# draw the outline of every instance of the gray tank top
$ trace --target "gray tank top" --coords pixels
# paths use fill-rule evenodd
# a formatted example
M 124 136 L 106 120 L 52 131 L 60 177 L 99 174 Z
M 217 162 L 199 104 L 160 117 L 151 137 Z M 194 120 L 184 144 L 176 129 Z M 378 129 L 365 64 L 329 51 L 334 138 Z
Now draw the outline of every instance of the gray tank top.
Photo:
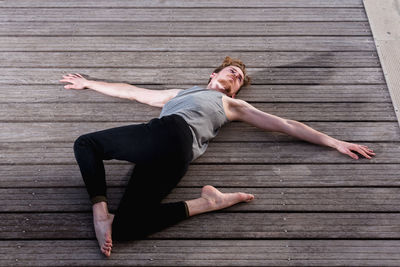
M 205 89 L 198 86 L 191 87 L 193 88 L 180 91 L 177 95 L 166 103 L 163 108 L 159 117 L 175 114 L 179 115 L 188 123 L 193 135 L 193 161 L 204 153 L 208 145 L 209 140 L 215 137 L 220 129 L 228 120 L 224 111 L 222 101 L 222 97 L 224 94 L 215 90 Z

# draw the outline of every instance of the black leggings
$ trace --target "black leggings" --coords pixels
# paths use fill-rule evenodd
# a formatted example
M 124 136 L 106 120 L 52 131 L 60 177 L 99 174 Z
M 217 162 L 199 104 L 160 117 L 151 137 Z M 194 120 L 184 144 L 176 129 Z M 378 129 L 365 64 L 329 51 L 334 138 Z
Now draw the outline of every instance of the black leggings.
M 136 164 L 123 196 L 114 217 L 112 228 L 112 236 L 115 241 L 139 239 L 176 223 L 188 217 L 188 210 L 185 201 L 161 204 L 161 202 L 178 183 L 185 173 L 192 158 L 192 134 L 189 127 L 182 117 L 175 115 L 165 117 L 154 119 L 144 124 L 124 126 L 87 134 L 79 137 L 74 144 L 75 156 L 91 200 L 93 204 L 102 201 L 107 201 L 105 173 L 103 161 L 112 159 L 125 160 Z

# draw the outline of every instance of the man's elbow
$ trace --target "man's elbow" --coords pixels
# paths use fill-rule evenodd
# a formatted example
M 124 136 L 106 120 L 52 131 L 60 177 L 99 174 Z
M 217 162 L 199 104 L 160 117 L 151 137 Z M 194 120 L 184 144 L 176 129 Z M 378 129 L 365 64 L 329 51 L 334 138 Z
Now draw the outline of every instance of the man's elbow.
M 292 135 L 296 128 L 296 126 L 300 123 L 298 122 L 293 120 L 287 119 L 282 119 L 281 124 L 279 128 L 279 132 L 284 133 L 290 135 Z

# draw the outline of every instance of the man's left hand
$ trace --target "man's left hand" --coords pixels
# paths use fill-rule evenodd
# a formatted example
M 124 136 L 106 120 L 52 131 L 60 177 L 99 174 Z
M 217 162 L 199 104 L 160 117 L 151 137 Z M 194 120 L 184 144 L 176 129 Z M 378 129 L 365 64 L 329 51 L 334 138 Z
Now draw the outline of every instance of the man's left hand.
M 339 142 L 336 147 L 337 150 L 342 153 L 348 155 L 354 159 L 358 159 L 359 158 L 356 154 L 351 151 L 353 151 L 357 152 L 362 155 L 366 158 L 370 159 L 376 154 L 372 151 L 374 150 L 369 149 L 367 146 L 350 143 L 342 141 L 339 141 Z

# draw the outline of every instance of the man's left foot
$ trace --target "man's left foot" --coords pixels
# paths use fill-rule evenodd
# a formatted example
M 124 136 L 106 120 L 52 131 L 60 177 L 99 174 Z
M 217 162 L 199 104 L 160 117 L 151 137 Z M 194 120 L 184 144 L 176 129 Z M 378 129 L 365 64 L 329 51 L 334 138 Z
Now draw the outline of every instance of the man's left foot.
M 207 185 L 202 188 L 201 198 L 206 199 L 210 206 L 211 210 L 217 210 L 229 207 L 236 204 L 240 202 L 249 202 L 253 200 L 255 195 L 240 192 L 232 193 L 223 193 L 218 190 L 214 187 L 209 185 Z

